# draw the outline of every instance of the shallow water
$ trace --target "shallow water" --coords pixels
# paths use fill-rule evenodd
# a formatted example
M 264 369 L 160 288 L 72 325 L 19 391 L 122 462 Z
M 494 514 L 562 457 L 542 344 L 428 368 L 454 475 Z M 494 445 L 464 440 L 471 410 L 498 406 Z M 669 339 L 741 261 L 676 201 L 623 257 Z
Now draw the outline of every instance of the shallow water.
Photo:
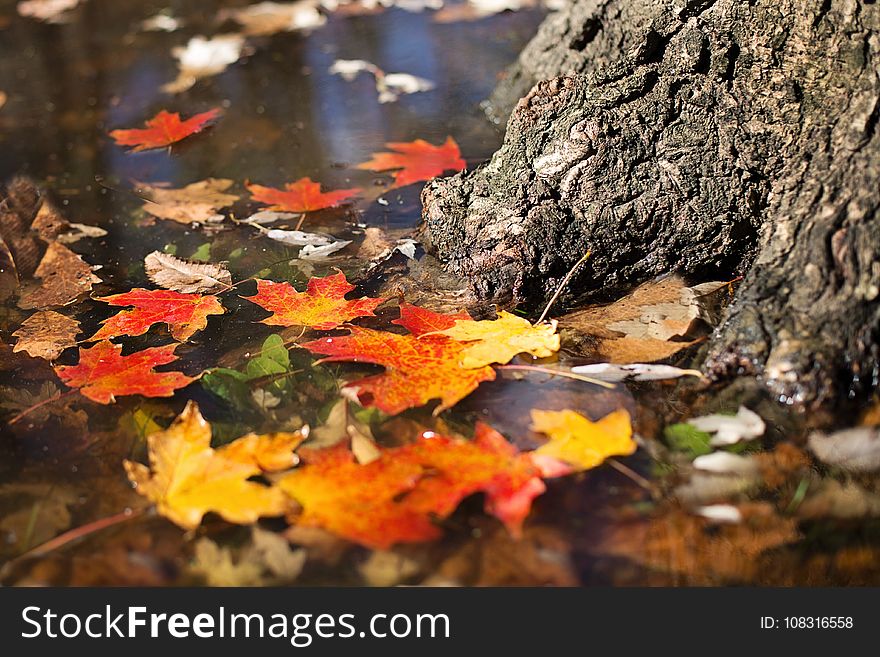
M 387 193 L 388 177 L 352 168 L 391 141 L 441 141 L 453 135 L 470 167 L 488 159 L 503 137 L 479 107 L 542 19 L 543 10 L 529 9 L 468 22 L 437 24 L 429 11 L 414 14 L 394 8 L 370 15 L 331 15 L 326 25 L 311 32 L 251 38 L 251 55 L 173 97 L 158 89 L 177 75 L 170 49 L 194 35 L 214 32 L 216 10 L 243 2 L 174 2 L 171 7 L 188 25 L 173 33 L 141 31 L 140 21 L 167 7 L 161 4 L 87 0 L 58 26 L 16 16 L 14 2 L 0 3 L 0 88 L 9 98 L 0 111 L 0 180 L 24 173 L 45 187 L 68 221 L 104 227 L 106 237 L 80 240 L 71 248 L 100 269 L 94 297 L 148 285 L 141 262 L 153 250 L 228 263 L 236 282 L 258 275 L 301 285 L 338 267 L 357 280 L 369 262 L 357 253 L 367 227 L 379 227 L 396 237 L 419 224 L 419 184 Z M 584 584 L 865 583 L 876 577 L 872 523 L 779 518 L 765 504 L 801 494 L 804 470 L 781 468 L 783 483 L 758 495 L 744 530 L 703 524 L 668 501 L 672 468 L 649 447 L 669 419 L 684 416 L 697 398 L 693 385 L 655 384 L 605 390 L 577 381 L 507 373 L 480 389 L 438 420 L 426 409 L 413 410 L 373 426 L 379 443 L 392 445 L 425 428 L 470 431 L 476 418 L 489 422 L 522 449 L 537 444 L 527 427 L 529 408 L 575 409 L 596 419 L 622 406 L 633 414 L 645 448 L 613 467 L 550 482 L 548 493 L 538 500 L 522 541 L 513 541 L 496 521 L 481 514 L 481 500 L 469 500 L 444 524 L 445 538 L 435 543 L 397 549 L 400 562 L 375 566 L 376 557 L 360 547 L 292 536 L 310 551 L 305 572 L 293 583 L 348 584 L 411 582 L 477 584 L 570 585 Z M 140 513 L 147 505 L 129 486 L 120 462 L 125 458 L 145 459 L 144 435 L 168 424 L 190 398 L 198 402 L 219 444 L 251 430 L 263 432 L 322 425 L 339 396 L 338 381 L 350 375 L 350 366 L 312 366 L 312 357 L 292 349 L 290 385 L 280 385 L 278 407 L 236 406 L 194 383 L 170 399 L 123 398 L 109 406 L 67 399 L 56 413 L 33 413 L 10 426 L 7 410 L 0 428 L 0 560 L 12 560 L 56 536 L 102 519 Z M 231 178 L 243 200 L 245 181 L 277 186 L 305 175 L 331 188 L 364 187 L 366 198 L 351 207 L 311 214 L 303 228 L 353 240 L 353 245 L 329 261 L 290 265 L 297 252 L 227 220 L 221 230 L 203 230 L 166 221 L 147 222 L 135 181 L 181 186 L 210 177 Z M 74 584 L 177 584 L 203 581 L 192 568 L 194 544 L 201 536 L 233 549 L 247 541 L 248 531 L 214 520 L 187 534 L 160 517 L 139 515 L 46 552 L 10 562 L 2 575 L 7 583 Z M 225 298 L 227 314 L 178 349 L 180 369 L 193 374 L 214 366 L 244 368 L 273 329 L 256 322 L 266 315 L 247 301 Z M 107 137 L 111 129 L 137 126 L 162 108 L 191 114 L 221 106 L 224 115 L 213 128 L 169 149 L 130 155 Z M 432 80 L 438 88 L 380 105 L 370 75 L 349 82 L 328 72 L 335 59 L 365 59 L 388 71 L 409 73 Z M 2 395 L 24 407 L 62 388 L 48 364 L 17 358 L 0 367 Z M 113 311 L 86 299 L 73 308 L 87 336 Z M 765 447 L 780 436 L 802 439 L 801 419 L 777 411 Z M 0 313 L 0 335 L 5 343 L 26 314 L 9 301 Z M 154 329 L 147 337 L 120 340 L 128 349 L 167 343 L 167 334 Z M 397 312 L 387 307 L 362 325 L 387 328 Z M 233 206 L 233 216 L 246 216 L 257 207 L 245 199 Z M 562 363 L 583 362 L 576 350 L 562 350 Z M 731 411 L 752 392 L 719 404 Z M 58 362 L 76 363 L 75 349 L 69 349 Z M 254 283 L 243 283 L 238 292 L 253 295 Z M 280 531 L 284 523 L 268 520 L 263 526 Z M 783 567 L 791 578 L 766 575 Z M 293 342 L 298 332 L 281 334 Z

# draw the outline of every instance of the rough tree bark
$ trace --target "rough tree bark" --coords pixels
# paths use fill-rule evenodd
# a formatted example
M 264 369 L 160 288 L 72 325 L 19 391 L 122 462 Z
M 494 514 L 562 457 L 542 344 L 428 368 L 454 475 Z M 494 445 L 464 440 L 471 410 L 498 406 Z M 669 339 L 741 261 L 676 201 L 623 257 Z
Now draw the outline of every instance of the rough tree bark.
M 706 369 L 719 379 L 743 373 L 762 377 L 782 401 L 799 404 L 833 403 L 877 386 L 880 315 L 880 134 L 880 6 L 863 0 L 577 0 L 567 9 L 550 17 L 492 98 L 497 111 L 503 112 L 526 87 L 535 86 L 512 109 L 503 146 L 484 167 L 430 184 L 424 192 L 424 240 L 454 273 L 468 277 L 481 297 L 504 304 L 543 302 L 588 248 L 593 255 L 571 284 L 572 296 L 605 294 L 671 271 L 700 278 L 745 273 L 738 296 L 710 345 Z

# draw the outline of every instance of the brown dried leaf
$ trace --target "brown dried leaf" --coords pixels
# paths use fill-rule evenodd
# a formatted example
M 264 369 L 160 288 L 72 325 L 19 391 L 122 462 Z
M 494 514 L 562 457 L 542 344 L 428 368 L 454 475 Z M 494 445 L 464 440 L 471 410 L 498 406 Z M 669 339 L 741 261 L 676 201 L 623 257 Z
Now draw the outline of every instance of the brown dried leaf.
M 18 303 L 19 307 L 26 309 L 44 309 L 69 304 L 80 296 L 90 291 L 95 283 L 100 283 L 101 279 L 93 274 L 91 266 L 68 248 L 58 243 L 51 243 L 33 276 L 40 282 L 30 286 L 22 295 Z
M 154 251 L 146 256 L 144 263 L 146 272 L 151 281 L 161 287 L 183 293 L 199 293 L 225 291 L 231 287 L 232 281 L 231 273 L 222 265 L 210 263 L 200 263 L 184 260 L 158 251 Z
M 13 335 L 18 338 L 13 351 L 18 352 L 23 351 L 34 357 L 43 358 L 50 361 L 55 360 L 65 349 L 76 345 L 76 336 L 80 330 L 79 322 L 74 319 L 53 311 L 42 311 L 30 316 Z
M 197 223 L 209 223 L 222 221 L 223 217 L 218 211 L 231 205 L 239 199 L 236 195 L 224 193 L 233 184 L 233 180 L 210 178 L 177 189 L 167 188 L 162 186 L 137 183 L 137 191 L 147 199 L 143 209 L 154 216 L 184 224 Z

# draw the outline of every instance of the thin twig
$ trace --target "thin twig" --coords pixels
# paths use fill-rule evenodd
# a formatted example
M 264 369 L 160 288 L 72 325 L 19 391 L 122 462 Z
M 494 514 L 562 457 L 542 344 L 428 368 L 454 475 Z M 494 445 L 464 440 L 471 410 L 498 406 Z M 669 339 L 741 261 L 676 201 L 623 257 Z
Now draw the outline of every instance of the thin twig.
M 535 372 L 553 376 L 558 376 L 575 380 L 592 384 L 609 389 L 615 389 L 614 385 L 607 382 L 595 379 L 564 370 L 559 370 L 537 366 L 523 365 L 503 365 L 495 367 L 496 369 L 505 370 L 515 370 Z
M 51 397 L 41 401 L 23 410 L 12 418 L 7 424 L 11 425 L 16 423 L 36 410 L 48 404 L 52 403 L 72 394 L 78 393 L 78 390 L 70 390 L 63 393 L 59 392 Z
M 553 295 L 545 307 L 536 324 L 542 323 L 546 317 L 549 311 L 560 295 L 576 271 L 591 255 L 591 251 L 588 250 L 584 256 L 569 270 L 555 291 Z
M 657 488 L 650 481 L 643 477 L 627 466 L 612 458 L 610 458 L 605 460 L 609 465 L 641 487 L 649 491 L 655 497 L 657 493 Z
M 109 527 L 140 516 L 144 513 L 144 509 L 124 511 L 114 515 L 99 519 L 85 525 L 69 530 L 42 544 L 16 557 L 15 561 L 43 555 L 58 549 L 69 543 Z

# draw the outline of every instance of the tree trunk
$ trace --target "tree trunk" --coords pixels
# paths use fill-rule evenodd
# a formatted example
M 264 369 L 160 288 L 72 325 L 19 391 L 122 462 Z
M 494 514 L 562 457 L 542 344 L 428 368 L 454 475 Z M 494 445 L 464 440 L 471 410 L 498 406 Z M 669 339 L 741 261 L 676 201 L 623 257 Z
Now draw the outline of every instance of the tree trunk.
M 880 138 L 876 130 L 880 107 L 880 7 L 866 0 L 579 0 L 548 20 L 493 96 L 495 111 L 503 112 L 527 85 L 537 84 L 512 109 L 503 147 L 481 168 L 429 184 L 424 192 L 424 240 L 454 273 L 469 277 L 477 294 L 496 303 L 540 306 L 572 266 L 589 248 L 593 255 L 571 282 L 569 300 L 611 293 L 672 271 L 699 279 L 745 274 L 738 296 L 711 342 L 706 368 L 717 379 L 739 374 L 759 375 L 783 401 L 799 404 L 829 403 L 859 395 L 877 386 L 880 318 Z

